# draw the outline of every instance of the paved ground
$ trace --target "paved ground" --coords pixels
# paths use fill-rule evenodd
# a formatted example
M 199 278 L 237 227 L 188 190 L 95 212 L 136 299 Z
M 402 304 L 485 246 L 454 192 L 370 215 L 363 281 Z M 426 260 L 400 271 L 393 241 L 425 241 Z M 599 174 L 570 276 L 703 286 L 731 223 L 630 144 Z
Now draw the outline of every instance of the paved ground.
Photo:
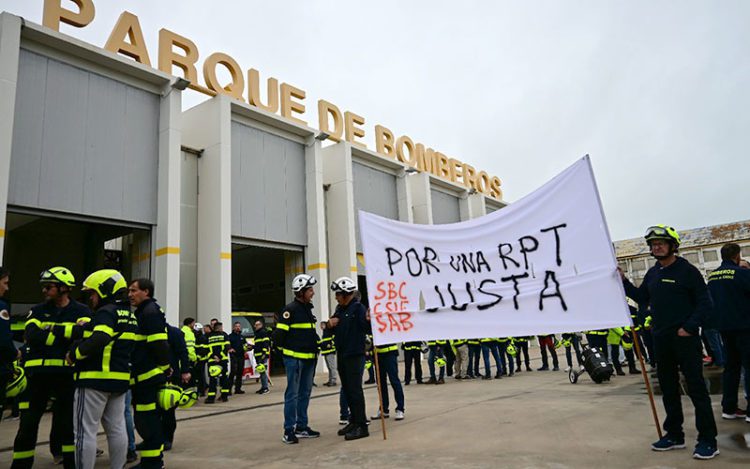
M 445 385 L 406 386 L 406 420 L 399 422 L 386 419 L 388 440 L 384 441 L 379 421 L 372 422 L 370 438 L 347 443 L 339 436 L 337 391 L 324 387 L 315 388 L 310 407 L 311 427 L 322 432 L 321 438 L 301 441 L 299 445 L 288 446 L 281 443 L 283 379 L 277 378 L 272 392 L 264 396 L 255 395 L 256 384 L 247 384 L 248 395 L 232 397 L 228 404 L 202 405 L 177 413 L 180 419 L 174 449 L 166 454 L 166 468 L 213 467 L 217 468 L 274 467 L 354 467 L 377 468 L 397 466 L 409 468 L 583 468 L 620 467 L 635 468 L 750 467 L 750 425 L 742 421 L 718 421 L 720 456 L 712 461 L 694 461 L 691 457 L 695 433 L 691 403 L 685 398 L 688 449 L 661 453 L 650 451 L 649 444 L 657 438 L 641 376 L 615 377 L 611 383 L 596 386 L 585 374 L 577 385 L 570 384 L 564 372 L 534 372 L 500 380 L 457 382 L 450 377 Z M 8 467 L 11 459 L 10 447 L 18 423 L 4 420 L 0 426 L 0 467 Z M 45 443 L 38 447 L 37 468 L 53 467 Z M 377 393 L 372 385 L 366 391 L 369 415 L 377 410 Z M 45 416 L 40 441 L 47 441 L 49 416 Z M 106 451 L 96 467 L 107 467 Z M 713 396 L 714 408 L 719 417 L 718 396 Z M 100 448 L 106 448 L 105 437 L 100 437 Z M 322 383 L 325 378 L 318 375 L 317 382 Z

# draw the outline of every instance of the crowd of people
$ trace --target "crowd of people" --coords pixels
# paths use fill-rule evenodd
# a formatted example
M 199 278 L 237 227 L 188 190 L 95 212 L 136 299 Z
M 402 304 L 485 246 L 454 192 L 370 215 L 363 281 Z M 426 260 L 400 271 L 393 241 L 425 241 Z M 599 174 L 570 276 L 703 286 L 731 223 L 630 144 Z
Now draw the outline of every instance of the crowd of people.
M 204 326 L 187 317 L 180 328 L 169 324 L 154 297 L 154 282 L 144 277 L 127 282 L 117 270 L 105 269 L 90 274 L 80 285 L 88 304 L 70 298 L 77 280 L 65 266 L 44 270 L 39 279 L 44 302 L 32 307 L 25 320 L 20 349 L 14 345 L 8 304 L 2 299 L 10 287 L 10 271 L 0 267 L 0 403 L 21 414 L 14 446 L 12 468 L 33 467 L 40 421 L 45 411 L 52 411 L 50 450 L 62 467 L 92 468 L 100 452 L 95 437 L 101 424 L 107 435 L 110 465 L 118 469 L 140 457 L 138 468 L 162 468 L 164 451 L 172 449 L 176 426 L 175 408 L 192 406 L 203 396 L 205 405 L 228 400 L 232 394 L 242 394 L 246 351 L 252 351 L 260 383 L 257 394 L 268 394 L 271 353 L 281 355 L 286 376 L 282 442 L 292 444 L 321 435 L 309 425 L 308 410 L 318 359 L 323 358 L 329 373 L 325 386 L 340 386 L 340 435 L 349 441 L 367 437 L 369 419 L 390 418 L 389 382 L 395 402 L 394 420 L 405 419 L 404 385 L 442 385 L 449 376 L 457 381 L 501 379 L 532 371 L 528 348 L 534 337 L 484 338 L 372 345 L 369 311 L 361 300 L 355 280 L 343 276 L 330 284 L 338 306 L 326 321 L 318 322 L 312 308 L 317 280 L 309 274 L 298 274 L 292 281 L 293 300 L 278 313 L 274 329 L 256 320 L 252 346 L 247 343 L 237 322 L 228 335 L 216 318 Z M 750 421 L 738 403 L 740 376 L 745 369 L 745 397 L 749 395 L 747 373 L 750 368 L 750 269 L 743 268 L 739 245 L 730 242 L 721 248 L 723 264 L 704 281 L 699 271 L 678 254 L 679 234 L 668 226 L 650 227 L 645 237 L 656 262 L 637 288 L 622 275 L 626 295 L 641 307 L 631 307 L 631 326 L 536 337 L 542 360 L 536 371 L 560 371 L 559 351 L 564 348 L 567 370 L 583 366 L 582 347 L 594 347 L 608 359 L 617 375 L 639 374 L 633 349 L 643 351 L 643 358 L 657 374 L 666 413 L 664 437 L 651 445 L 655 451 L 685 448 L 678 373 L 683 373 L 695 411 L 698 438 L 693 457 L 706 460 L 718 455 L 716 425 L 703 376 L 703 365 L 723 365 L 722 419 Z M 379 382 L 382 407 L 367 418 L 363 384 Z M 399 371 L 399 354 L 406 365 L 402 381 Z M 429 377 L 423 376 L 422 363 L 426 356 Z M 704 344 L 711 358 L 703 357 Z M 135 431 L 143 441 L 135 444 Z

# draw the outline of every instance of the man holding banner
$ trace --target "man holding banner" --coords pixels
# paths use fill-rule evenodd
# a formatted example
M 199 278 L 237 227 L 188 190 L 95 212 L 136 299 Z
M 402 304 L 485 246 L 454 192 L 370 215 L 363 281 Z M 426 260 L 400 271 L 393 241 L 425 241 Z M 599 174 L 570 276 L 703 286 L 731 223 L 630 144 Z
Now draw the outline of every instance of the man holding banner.
M 650 303 L 652 310 L 652 323 L 658 378 L 663 394 L 663 403 L 667 414 L 663 425 L 666 435 L 652 445 L 652 450 L 661 451 L 685 448 L 684 432 L 682 426 L 684 420 L 680 396 L 679 371 L 685 376 L 687 392 L 694 404 L 698 441 L 692 456 L 697 459 L 710 459 L 719 454 L 716 441 L 717 430 L 711 406 L 710 398 L 702 374 L 702 350 L 700 330 L 712 310 L 712 302 L 705 283 L 699 270 L 682 257 L 675 256 L 680 244 L 680 236 L 671 226 L 657 225 L 648 228 L 645 237 L 652 255 L 658 261 L 646 274 L 640 286 L 636 288 L 621 274 L 627 295 L 639 303 Z

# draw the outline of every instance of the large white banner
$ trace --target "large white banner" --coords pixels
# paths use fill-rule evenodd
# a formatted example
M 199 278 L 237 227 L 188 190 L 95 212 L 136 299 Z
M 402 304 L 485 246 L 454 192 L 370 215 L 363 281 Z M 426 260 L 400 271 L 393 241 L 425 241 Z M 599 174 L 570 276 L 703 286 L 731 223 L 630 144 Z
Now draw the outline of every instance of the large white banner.
M 584 157 L 540 188 L 514 204 L 485 216 L 460 223 L 441 225 L 419 225 L 395 221 L 360 211 L 360 226 L 374 339 L 375 344 L 423 340 L 524 336 L 609 328 L 631 324 L 629 313 L 589 159 Z

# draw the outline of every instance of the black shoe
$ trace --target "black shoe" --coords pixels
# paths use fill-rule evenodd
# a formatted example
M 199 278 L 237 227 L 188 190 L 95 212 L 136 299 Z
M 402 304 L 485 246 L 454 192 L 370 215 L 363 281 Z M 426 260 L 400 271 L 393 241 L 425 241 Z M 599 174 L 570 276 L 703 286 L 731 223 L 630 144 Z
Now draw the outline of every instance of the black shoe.
M 316 438 L 320 437 L 320 432 L 319 432 L 312 430 L 308 425 L 308 427 L 301 429 L 296 429 L 294 433 L 297 438 Z
M 408 386 L 410 383 L 411 382 L 405 381 L 404 384 L 404 386 Z
M 245 394 L 245 391 L 244 391 L 240 389 L 234 391 L 234 394 L 240 395 L 241 394 Z
M 270 392 L 268 388 L 262 388 L 259 393 L 259 394 L 264 395 L 262 394 L 266 394 Z
M 163 451 L 170 451 L 172 448 L 172 442 L 166 441 L 163 444 Z
M 537 369 L 537 371 L 548 371 L 549 369 L 550 368 L 546 365 L 543 366 Z
M 639 374 L 642 372 L 638 369 L 636 368 L 632 368 L 629 370 L 629 374 L 633 375 L 635 374 Z
M 295 444 L 299 443 L 299 441 L 293 430 L 289 430 L 291 431 L 285 431 L 285 432 L 282 438 L 282 442 L 286 444 Z
M 369 432 L 366 426 L 358 426 L 357 426 L 349 432 L 345 434 L 345 440 L 347 441 L 354 440 L 370 436 L 369 435 Z
M 353 423 L 350 422 L 344 427 L 339 430 L 338 430 L 337 434 L 340 436 L 344 436 L 348 433 L 355 429 L 357 425 Z
M 445 384 L 445 382 L 443 378 L 441 378 L 434 384 Z
M 616 375 L 619 376 L 625 376 L 626 374 L 622 369 L 618 369 L 616 372 Z
M 373 379 L 369 379 L 365 381 L 364 384 L 374 384 L 375 382 L 375 380 Z
M 126 462 L 129 463 L 135 462 L 138 458 L 138 457 L 137 453 L 133 450 L 128 450 L 126 458 Z
M 560 370 L 559 367 L 560 366 L 554 366 L 553 369 L 553 371 L 558 371 Z
M 495 379 L 502 379 L 502 375 L 501 373 L 497 373 L 495 376 Z
M 204 402 L 206 404 L 214 404 L 215 402 L 215 398 L 211 397 L 210 398 L 206 398 Z
M 425 382 L 419 384 L 436 384 L 437 382 L 438 381 L 434 378 L 431 378 Z
M 482 379 L 485 380 L 489 380 L 493 379 L 491 375 L 485 375 L 487 376 L 482 376 Z
M 531 367 L 528 365 L 526 365 L 526 371 L 530 372 L 533 371 Z

